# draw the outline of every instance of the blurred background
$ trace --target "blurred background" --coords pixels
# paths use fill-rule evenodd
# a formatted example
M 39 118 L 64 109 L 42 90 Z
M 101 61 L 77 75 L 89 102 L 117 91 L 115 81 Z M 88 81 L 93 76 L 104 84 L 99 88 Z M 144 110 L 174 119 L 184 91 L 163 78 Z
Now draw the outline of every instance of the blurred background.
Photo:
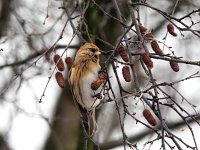
M 66 83 L 64 90 L 59 87 L 54 76 L 55 72 L 55 65 L 52 58 L 54 54 L 62 55 L 63 59 L 68 56 L 73 58 L 77 49 L 86 41 L 91 41 L 97 44 L 101 50 L 106 52 L 112 49 L 117 43 L 123 33 L 121 30 L 121 24 L 110 16 L 118 18 L 116 8 L 113 1 L 104 1 L 98 0 L 94 1 L 68 0 L 1 0 L 0 3 L 0 112 L 0 150 L 68 150 L 83 149 L 84 139 L 83 132 L 81 128 L 79 115 L 74 105 L 67 81 L 67 68 L 63 73 Z M 186 60 L 193 62 L 200 60 L 200 46 L 199 37 L 189 30 L 180 32 L 176 27 L 175 30 L 178 36 L 174 37 L 168 34 L 166 37 L 168 20 L 154 10 L 149 7 L 141 6 L 134 7 L 140 16 L 140 22 L 152 32 L 156 40 L 160 41 L 160 45 L 165 53 L 171 53 Z M 123 144 L 123 135 L 120 128 L 119 117 L 117 112 L 115 103 L 112 101 L 103 104 L 97 111 L 98 131 L 93 138 L 95 142 L 100 144 L 100 149 L 108 149 L 119 150 L 124 149 Z M 199 121 L 200 102 L 199 101 L 200 80 L 197 73 L 197 78 L 191 78 L 173 86 L 177 89 L 175 90 L 167 86 L 163 88 L 176 102 Z M 124 119 L 124 128 L 127 136 L 130 141 L 137 145 L 138 149 L 159 149 L 162 144 L 160 140 L 150 142 L 158 136 L 156 134 L 129 116 Z M 200 142 L 199 125 L 193 120 L 188 120 L 189 125 L 193 130 L 193 136 L 185 123 L 175 111 L 169 107 L 163 107 L 162 114 L 167 123 L 169 128 L 174 134 L 187 143 L 194 146 L 194 142 L 193 138 L 195 138 L 200 148 Z M 157 83 L 178 81 L 198 72 L 200 70 L 198 65 L 179 63 L 180 71 L 176 73 L 170 67 L 168 61 L 157 59 L 153 59 L 154 65 L 152 72 Z M 158 1 L 154 0 L 138 1 L 133 0 L 132 3 L 138 3 L 145 2 L 158 9 L 172 15 L 176 18 L 180 18 L 200 8 L 200 1 L 190 0 L 164 0 Z M 129 111 L 133 114 L 140 120 L 147 123 L 142 114 L 145 105 L 137 98 L 129 97 L 126 101 Z M 182 21 L 200 34 L 200 12 L 199 10 Z M 148 79 L 137 58 L 133 61 L 136 65 L 138 78 L 142 89 L 146 89 L 149 85 Z M 128 9 L 127 1 L 121 0 L 116 0 L 125 23 L 131 25 L 131 15 Z M 108 67 L 110 80 L 116 97 L 120 97 L 119 89 L 115 75 L 111 66 Z M 128 91 L 133 92 L 135 88 L 133 82 L 129 83 L 125 82 L 121 74 L 122 65 L 119 63 L 116 70 L 119 74 L 123 88 Z M 130 32 L 127 37 L 136 38 L 136 33 Z M 75 34 L 76 28 L 80 28 L 80 33 Z M 96 149 L 91 143 L 88 149 Z M 101 62 L 105 62 L 105 57 L 102 56 Z M 164 47 L 162 43 L 164 43 L 171 48 Z M 117 60 L 122 61 L 120 57 L 116 55 Z M 123 110 L 119 108 L 119 112 L 123 115 Z M 176 25 L 182 27 L 177 20 Z M 179 143 L 185 148 L 184 144 Z M 147 44 L 148 49 L 151 46 Z M 119 102 L 120 107 L 123 105 Z M 167 141 L 171 144 L 171 140 Z

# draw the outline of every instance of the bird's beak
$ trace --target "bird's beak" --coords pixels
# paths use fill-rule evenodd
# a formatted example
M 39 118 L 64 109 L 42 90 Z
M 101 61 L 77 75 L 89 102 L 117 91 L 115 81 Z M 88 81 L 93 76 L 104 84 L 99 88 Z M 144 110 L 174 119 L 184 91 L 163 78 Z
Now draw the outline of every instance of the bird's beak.
M 96 55 L 100 55 L 102 53 L 100 51 L 96 51 L 95 54 Z

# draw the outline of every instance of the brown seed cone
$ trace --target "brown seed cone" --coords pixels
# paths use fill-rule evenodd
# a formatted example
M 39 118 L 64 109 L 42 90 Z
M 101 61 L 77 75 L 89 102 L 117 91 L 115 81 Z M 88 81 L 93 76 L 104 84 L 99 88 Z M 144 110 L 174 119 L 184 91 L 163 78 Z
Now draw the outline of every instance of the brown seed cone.
M 157 55 L 162 56 L 164 55 L 163 51 L 161 50 L 156 40 L 154 40 L 151 42 L 151 46 L 153 50 Z
M 147 28 L 142 25 L 139 25 L 139 28 L 142 35 L 148 39 L 151 40 L 154 38 L 152 33 L 150 31 L 149 32 Z
M 126 82 L 130 82 L 131 81 L 131 77 L 130 70 L 128 66 L 123 66 L 122 70 L 122 74 Z
M 55 77 L 58 84 L 61 88 L 64 88 L 65 86 L 65 81 L 63 76 L 61 72 L 56 72 Z
M 174 30 L 174 26 L 172 24 L 168 24 L 167 27 L 168 32 L 173 36 L 176 37 L 177 35 Z
M 64 71 L 64 67 L 65 69 L 64 64 L 61 57 L 57 54 L 53 56 L 55 57 L 52 59 L 54 59 L 54 63 L 55 63 L 59 71 Z
M 170 60 L 169 64 L 170 62 L 170 67 L 174 70 L 172 71 L 178 72 L 179 71 L 179 67 L 178 63 L 172 60 Z
M 144 109 L 143 114 L 144 118 L 147 120 L 150 125 L 155 126 L 157 125 L 157 121 L 156 120 L 149 110 L 148 109 Z
M 99 79 L 105 81 L 106 80 L 108 76 L 107 73 L 102 71 L 102 72 L 99 73 L 98 76 Z
M 143 35 L 148 32 L 148 29 L 142 25 L 139 25 L 139 28 L 142 35 Z
M 140 54 L 140 55 L 143 61 L 147 67 L 148 69 L 152 69 L 153 67 L 153 63 L 151 59 L 147 53 L 145 52 L 143 53 Z
M 125 47 L 120 46 L 118 49 L 118 51 L 122 59 L 126 62 L 130 61 L 129 60 L 128 55 L 124 48 Z
M 98 80 L 93 81 L 91 85 L 91 89 L 93 90 L 97 90 L 101 85 L 103 82 L 104 81 L 100 79 L 96 79 Z
M 70 57 L 66 57 L 65 60 L 66 65 L 67 63 L 68 70 L 70 70 L 73 64 L 73 59 Z
M 149 39 L 150 40 L 152 40 L 154 38 L 152 33 L 150 32 L 149 32 L 145 34 L 145 37 Z

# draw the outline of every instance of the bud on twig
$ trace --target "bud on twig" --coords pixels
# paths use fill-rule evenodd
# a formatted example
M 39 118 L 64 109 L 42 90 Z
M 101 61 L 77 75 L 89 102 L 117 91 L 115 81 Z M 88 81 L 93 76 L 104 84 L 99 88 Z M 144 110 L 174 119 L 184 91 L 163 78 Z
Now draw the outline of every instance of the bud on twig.
M 179 71 L 179 67 L 178 63 L 173 60 L 170 60 L 170 67 L 174 70 L 172 71 L 178 72 Z
M 73 64 L 73 59 L 70 57 L 66 57 L 65 60 L 66 65 L 67 63 L 68 70 L 70 70 Z
M 157 122 L 154 117 L 148 109 L 144 109 L 143 114 L 144 118 L 147 120 L 150 125 L 155 126 L 157 125 Z
M 128 62 L 129 61 L 127 53 L 124 48 L 125 47 L 120 46 L 118 49 L 120 55 L 122 59 L 126 62 Z
M 59 71 L 64 71 L 64 64 L 61 57 L 57 54 L 53 56 L 55 57 L 52 59 L 54 59 L 54 63 L 55 63 Z
M 164 55 L 163 51 L 161 50 L 156 40 L 154 40 L 151 42 L 151 46 L 153 50 L 157 55 L 162 56 Z
M 174 30 L 174 26 L 172 24 L 168 24 L 167 27 L 168 32 L 173 36 L 176 37 L 177 35 Z
M 148 69 L 152 69 L 153 67 L 153 63 L 151 59 L 147 53 L 145 52 L 141 54 L 140 55 L 143 61 L 144 62 Z
M 131 77 L 130 70 L 128 66 L 123 66 L 122 70 L 122 74 L 126 82 L 130 82 L 131 81 Z
M 91 85 L 91 89 L 93 90 L 97 90 L 101 85 L 103 82 L 104 81 L 100 79 L 96 79 L 98 80 L 93 81 Z
M 56 72 L 55 77 L 58 84 L 61 88 L 64 88 L 65 86 L 65 81 L 63 76 L 61 72 Z

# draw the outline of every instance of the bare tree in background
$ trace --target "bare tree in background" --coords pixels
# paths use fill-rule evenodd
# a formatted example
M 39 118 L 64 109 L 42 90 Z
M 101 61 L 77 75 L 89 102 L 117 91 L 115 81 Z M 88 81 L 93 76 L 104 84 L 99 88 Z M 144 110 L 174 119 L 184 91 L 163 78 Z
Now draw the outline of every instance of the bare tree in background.
M 200 63 L 199 58 L 200 54 L 194 45 L 199 45 L 200 31 L 200 3 L 192 0 L 159 1 L 149 0 L 130 1 L 126 0 L 114 0 L 110 1 L 92 0 L 80 1 L 76 0 L 62 1 L 48 0 L 40 3 L 35 1 L 25 2 L 20 0 L 14 1 L 1 0 L 0 20 L 0 72 L 0 82 L 0 97 L 2 108 L 7 104 L 12 105 L 11 113 L 7 127 L 2 133 L 2 139 L 0 143 L 0 149 L 9 149 L 9 142 L 4 142 L 9 138 L 12 127 L 12 123 L 18 115 L 23 114 L 29 117 L 39 117 L 48 124 L 50 134 L 45 137 L 43 149 L 50 150 L 91 149 L 109 149 L 121 146 L 121 149 L 155 149 L 156 144 L 158 149 L 177 149 L 181 150 L 188 149 L 198 150 L 200 146 L 198 138 L 200 126 L 199 103 L 198 99 L 199 95 L 197 88 L 192 87 L 193 80 L 199 83 L 199 69 Z M 82 129 L 79 116 L 73 102 L 67 81 L 68 68 L 66 64 L 59 69 L 59 62 L 68 58 L 73 58 L 75 52 L 84 42 L 93 42 L 102 50 L 101 65 L 106 71 L 108 75 L 104 89 L 105 98 L 98 110 L 98 131 L 92 138 L 85 135 Z M 43 114 L 40 105 L 49 101 L 45 99 L 52 82 L 57 80 L 61 92 L 50 115 Z M 25 84 L 36 98 L 31 102 L 37 109 L 37 113 L 31 113 L 19 105 L 21 103 L 18 95 L 23 95 L 23 88 Z M 41 82 L 39 86 L 44 88 L 38 94 L 29 86 L 35 79 L 41 77 Z M 189 93 L 190 89 L 196 91 L 193 97 L 188 97 Z M 59 55 L 59 60 L 55 63 L 54 56 Z M 183 89 L 187 82 L 190 87 Z

